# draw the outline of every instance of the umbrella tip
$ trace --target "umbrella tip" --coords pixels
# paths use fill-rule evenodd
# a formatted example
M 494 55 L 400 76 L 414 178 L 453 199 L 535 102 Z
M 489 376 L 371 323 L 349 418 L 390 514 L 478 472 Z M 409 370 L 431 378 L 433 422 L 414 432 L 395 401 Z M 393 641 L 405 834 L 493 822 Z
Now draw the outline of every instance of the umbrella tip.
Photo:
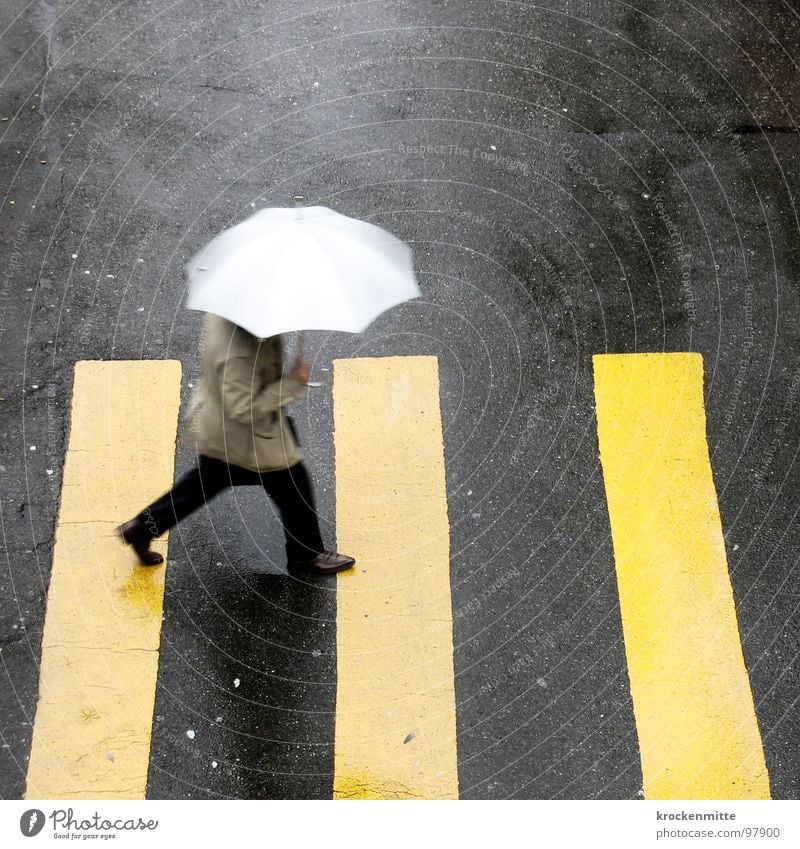
M 306 198 L 301 195 L 295 195 L 293 198 L 293 204 L 295 208 L 298 208 L 304 206 Z

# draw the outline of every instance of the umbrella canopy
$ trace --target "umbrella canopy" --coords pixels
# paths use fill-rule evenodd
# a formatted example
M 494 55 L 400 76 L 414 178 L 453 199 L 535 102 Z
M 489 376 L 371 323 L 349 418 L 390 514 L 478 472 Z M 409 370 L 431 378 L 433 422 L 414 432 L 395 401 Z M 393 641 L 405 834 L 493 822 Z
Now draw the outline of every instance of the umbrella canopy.
M 412 249 L 390 233 L 370 223 L 348 217 L 322 206 L 293 208 L 266 208 L 215 237 L 186 264 L 189 280 L 188 308 L 218 314 L 262 338 L 292 331 L 312 329 L 362 332 L 376 317 L 392 306 L 421 295 L 414 273 Z

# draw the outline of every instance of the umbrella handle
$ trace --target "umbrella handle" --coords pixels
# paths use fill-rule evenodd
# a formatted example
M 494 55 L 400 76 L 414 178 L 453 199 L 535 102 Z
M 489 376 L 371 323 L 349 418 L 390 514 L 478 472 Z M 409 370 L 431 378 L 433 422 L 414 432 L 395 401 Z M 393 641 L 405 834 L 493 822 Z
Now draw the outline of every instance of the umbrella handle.
M 303 331 L 299 333 L 295 359 L 304 359 L 305 335 Z M 322 381 L 309 381 L 306 385 L 311 388 L 321 387 L 327 384 L 330 381 L 324 380 Z
M 298 360 L 304 360 L 305 348 L 305 335 L 303 331 L 299 333 L 295 359 Z M 309 387 L 318 387 L 324 385 L 323 383 L 310 381 L 306 385 Z

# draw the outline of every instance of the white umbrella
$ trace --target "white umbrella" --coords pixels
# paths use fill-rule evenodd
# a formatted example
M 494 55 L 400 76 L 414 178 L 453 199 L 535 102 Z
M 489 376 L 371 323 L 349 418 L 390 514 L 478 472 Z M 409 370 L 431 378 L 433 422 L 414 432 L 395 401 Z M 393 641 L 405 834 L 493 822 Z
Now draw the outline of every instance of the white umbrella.
M 218 314 L 262 338 L 287 332 L 312 329 L 362 332 L 377 316 L 394 305 L 422 295 L 414 276 L 412 250 L 395 236 L 372 224 L 348 217 L 323 206 L 264 209 L 214 238 L 186 264 L 190 284 L 186 307 Z

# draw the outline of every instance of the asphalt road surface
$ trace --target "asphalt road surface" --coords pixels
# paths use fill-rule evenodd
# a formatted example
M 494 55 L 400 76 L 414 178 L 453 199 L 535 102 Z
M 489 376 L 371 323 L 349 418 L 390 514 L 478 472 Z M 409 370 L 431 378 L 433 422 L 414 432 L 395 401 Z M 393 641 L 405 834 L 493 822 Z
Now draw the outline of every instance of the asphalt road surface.
M 331 373 L 337 358 L 436 356 L 447 489 L 458 793 L 464 799 L 636 799 L 645 785 L 622 623 L 608 508 L 599 456 L 592 357 L 603 353 L 696 352 L 704 358 L 706 431 L 743 654 L 773 799 L 800 796 L 798 444 L 800 246 L 797 207 L 800 13 L 786 0 L 466 2 L 323 2 L 245 0 L 154 3 L 43 0 L 23 8 L 7 2 L 0 7 L 1 71 L 0 451 L 2 472 L 0 587 L 0 795 L 23 799 L 40 681 L 40 659 L 77 361 L 181 360 L 183 405 L 199 372 L 200 314 L 186 311 L 184 262 L 217 232 L 264 206 L 288 206 L 293 195 L 381 225 L 412 244 L 423 297 L 384 314 L 363 336 L 310 331 L 305 344 L 316 377 L 328 381 L 293 409 L 327 537 L 334 540 L 336 499 Z M 240 490 L 195 513 L 170 535 L 146 794 L 155 799 L 331 798 L 334 787 L 337 678 L 337 580 L 286 576 L 278 522 L 255 490 Z M 192 452 L 176 442 L 174 476 L 192 467 Z M 143 392 L 141 416 L 162 414 Z

